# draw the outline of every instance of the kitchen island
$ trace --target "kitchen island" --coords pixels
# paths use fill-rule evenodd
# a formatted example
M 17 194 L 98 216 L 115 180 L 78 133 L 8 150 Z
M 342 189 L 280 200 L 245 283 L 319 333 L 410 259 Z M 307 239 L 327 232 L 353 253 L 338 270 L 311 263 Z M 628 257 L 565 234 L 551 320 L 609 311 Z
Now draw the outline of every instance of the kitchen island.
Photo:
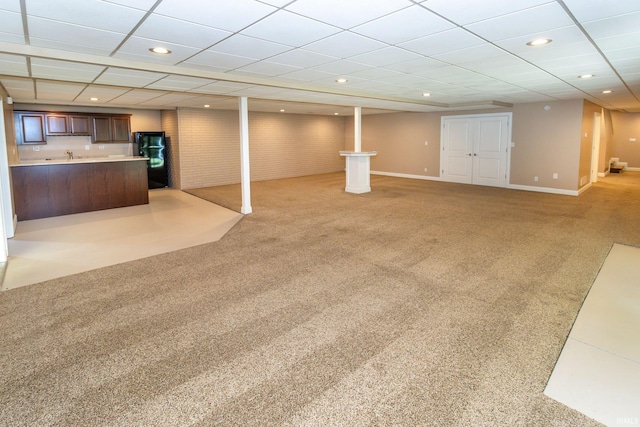
M 18 221 L 42 218 L 137 205 L 148 204 L 147 158 L 134 156 L 115 157 L 24 161 L 11 166 L 14 204 Z

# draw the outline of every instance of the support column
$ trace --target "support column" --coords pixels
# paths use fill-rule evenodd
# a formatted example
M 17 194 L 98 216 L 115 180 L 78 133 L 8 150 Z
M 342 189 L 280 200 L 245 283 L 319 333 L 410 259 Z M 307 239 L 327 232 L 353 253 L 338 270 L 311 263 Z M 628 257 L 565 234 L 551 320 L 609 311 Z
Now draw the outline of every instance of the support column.
M 241 181 L 242 199 L 241 214 L 249 214 L 252 212 L 250 191 L 250 172 L 249 149 L 249 138 L 248 115 L 248 97 L 239 97 L 239 104 L 240 128 L 240 146 L 241 168 Z
M 361 152 L 361 107 L 354 107 L 354 152 Z
M 370 182 L 370 158 L 378 153 L 374 151 L 366 152 L 362 152 L 361 136 L 362 132 L 361 107 L 354 107 L 354 151 L 340 151 L 340 155 L 346 158 L 346 181 L 345 192 L 359 194 L 366 193 L 371 191 Z

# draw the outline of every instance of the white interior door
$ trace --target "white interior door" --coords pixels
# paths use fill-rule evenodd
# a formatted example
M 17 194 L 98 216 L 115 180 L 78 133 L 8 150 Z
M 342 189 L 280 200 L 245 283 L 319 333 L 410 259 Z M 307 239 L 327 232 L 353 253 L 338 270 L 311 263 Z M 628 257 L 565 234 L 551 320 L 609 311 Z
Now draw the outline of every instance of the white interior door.
M 442 154 L 444 161 L 442 169 L 443 173 L 443 177 L 446 181 L 464 183 L 472 183 L 472 169 L 473 163 L 472 159 L 473 141 L 473 130 L 470 123 L 467 119 L 449 119 L 444 124 L 443 129 L 444 141 L 447 141 L 443 146 Z
M 446 181 L 490 186 L 505 187 L 508 165 L 508 149 L 510 142 L 510 114 L 503 114 L 485 115 L 442 117 L 442 141 L 441 178 Z
M 491 186 L 506 187 L 506 169 L 508 141 L 508 116 L 498 116 L 476 119 L 476 138 L 474 139 L 473 162 L 473 184 Z

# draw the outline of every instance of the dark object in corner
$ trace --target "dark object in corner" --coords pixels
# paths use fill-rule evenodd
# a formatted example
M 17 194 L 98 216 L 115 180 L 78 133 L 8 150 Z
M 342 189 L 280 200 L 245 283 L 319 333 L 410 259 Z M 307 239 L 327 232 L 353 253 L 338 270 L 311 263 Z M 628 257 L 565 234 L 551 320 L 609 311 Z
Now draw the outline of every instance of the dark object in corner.
M 163 188 L 169 186 L 168 173 L 167 139 L 163 131 L 156 132 L 135 132 L 135 139 L 137 155 L 150 158 L 147 162 L 148 180 L 148 189 Z

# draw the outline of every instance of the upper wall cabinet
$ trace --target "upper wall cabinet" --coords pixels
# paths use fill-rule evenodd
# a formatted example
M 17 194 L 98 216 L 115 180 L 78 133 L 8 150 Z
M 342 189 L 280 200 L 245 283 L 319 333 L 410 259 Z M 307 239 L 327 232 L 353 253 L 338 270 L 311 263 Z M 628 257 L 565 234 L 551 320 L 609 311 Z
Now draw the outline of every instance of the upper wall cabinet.
M 101 144 L 108 143 L 129 143 L 131 134 L 130 129 L 130 115 L 120 115 L 118 116 L 95 116 L 91 117 L 93 130 L 92 137 L 92 142 Z
M 14 116 L 17 144 L 46 144 L 46 136 L 91 136 L 94 143 L 130 143 L 130 115 L 118 115 L 79 113 L 59 113 L 43 112 L 15 111 Z
M 16 138 L 17 144 L 46 144 L 45 113 L 27 112 L 16 112 L 14 115 L 14 119 Z

